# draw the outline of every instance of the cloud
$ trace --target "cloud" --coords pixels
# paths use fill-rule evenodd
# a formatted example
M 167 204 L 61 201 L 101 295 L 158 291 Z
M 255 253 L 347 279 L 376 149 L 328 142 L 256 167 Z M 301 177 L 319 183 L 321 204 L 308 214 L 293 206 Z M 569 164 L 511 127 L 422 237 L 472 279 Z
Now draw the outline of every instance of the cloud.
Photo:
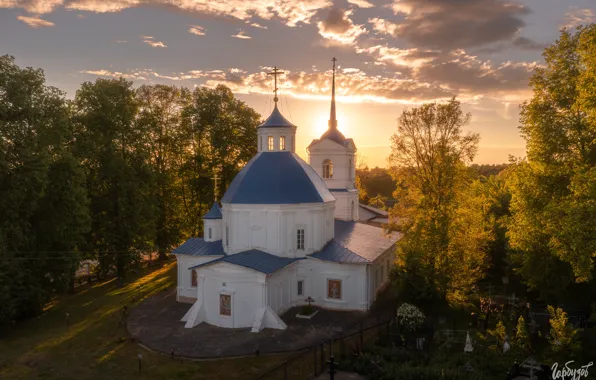
M 540 43 L 538 43 L 528 38 L 524 37 L 518 37 L 513 41 L 513 45 L 518 48 L 526 50 L 543 50 L 546 48 L 546 44 Z
M 353 13 L 350 9 L 345 11 L 337 7 L 333 7 L 329 11 L 326 18 L 318 23 L 319 34 L 325 38 L 343 44 L 352 45 L 358 37 L 366 33 L 366 29 L 361 25 L 355 25 L 349 16 Z
M 17 19 L 25 23 L 31 27 L 34 28 L 46 27 L 50 27 L 55 25 L 54 23 L 46 20 L 41 19 L 41 18 L 36 16 L 34 17 L 21 16 L 17 16 Z
M 513 39 L 525 24 L 521 17 L 527 15 L 530 11 L 526 6 L 511 1 L 497 0 L 453 0 L 449 1 L 441 0 L 394 0 L 390 6 L 396 15 L 404 17 L 403 22 L 396 22 L 375 18 L 372 26 L 379 32 L 392 35 L 397 38 L 402 38 L 414 45 L 420 47 L 450 50 L 480 46 L 499 41 Z
M 267 26 L 264 26 L 258 23 L 254 22 L 252 23 L 249 24 L 249 25 L 256 28 L 267 29 L 268 29 Z
M 193 34 L 201 36 L 205 35 L 204 28 L 200 26 L 196 25 L 192 26 L 191 26 L 188 31 Z
M 231 35 L 231 37 L 232 37 L 240 39 L 251 39 L 252 37 L 245 35 L 245 32 L 241 30 L 235 35 Z
M 331 0 L 311 0 L 293 1 L 271 0 L 248 1 L 242 0 L 216 1 L 208 0 L 0 0 L 0 8 L 20 8 L 34 14 L 42 14 L 49 13 L 61 6 L 71 10 L 94 12 L 98 13 L 117 12 L 130 8 L 145 6 L 163 6 L 172 7 L 185 12 L 204 14 L 233 18 L 245 21 L 250 21 L 256 17 L 266 20 L 277 19 L 289 26 L 294 27 L 301 23 L 308 24 L 318 11 L 332 5 Z
M 358 7 L 363 8 L 371 8 L 375 5 L 366 0 L 347 0 L 347 2 Z
M 156 41 L 153 36 L 141 36 L 141 38 L 145 44 L 152 46 L 150 47 L 159 48 L 165 48 L 168 46 L 164 44 L 164 43 L 160 41 Z
M 385 65 L 389 69 L 394 68 L 401 77 L 410 79 L 420 83 L 429 83 L 457 94 L 468 96 L 505 96 L 516 99 L 528 96 L 530 92 L 529 79 L 534 71 L 539 65 L 535 62 L 506 62 L 494 65 L 490 60 L 482 60 L 461 50 L 446 52 L 439 50 L 409 49 L 401 49 L 388 46 L 378 45 L 370 47 L 357 49 L 358 53 L 371 55 L 376 65 Z
M 112 42 L 120 44 L 127 43 L 127 41 L 125 40 L 116 40 Z
M 591 23 L 596 22 L 596 12 L 591 9 L 581 9 L 577 7 L 571 6 L 567 12 L 564 17 L 564 23 L 560 27 L 562 28 L 573 29 L 580 25 L 587 25 Z
M 36 15 L 40 15 L 52 12 L 56 8 L 60 6 L 64 3 L 64 0 L 0 0 L 0 8 L 19 8 L 23 9 L 28 12 Z
M 417 80 L 438 84 L 459 93 L 483 95 L 526 93 L 530 91 L 528 85 L 530 76 L 539 65 L 535 62 L 505 62 L 495 66 L 489 61 L 483 61 L 460 50 L 438 58 L 416 69 L 413 74 Z

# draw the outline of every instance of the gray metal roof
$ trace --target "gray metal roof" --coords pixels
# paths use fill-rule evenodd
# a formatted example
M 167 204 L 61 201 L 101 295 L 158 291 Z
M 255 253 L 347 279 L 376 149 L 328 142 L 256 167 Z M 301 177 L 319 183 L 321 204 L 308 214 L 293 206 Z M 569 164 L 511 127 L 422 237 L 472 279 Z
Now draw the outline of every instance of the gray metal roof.
M 294 153 L 285 151 L 286 152 L 261 152 L 254 156 L 233 180 L 222 199 L 222 203 L 251 204 L 284 204 L 317 203 L 329 202 L 335 199 L 328 190 L 324 182 L 311 166 Z
M 183 254 L 195 256 L 220 256 L 225 255 L 223 248 L 222 241 L 220 240 L 212 242 L 207 242 L 202 238 L 190 238 L 184 243 L 175 249 L 174 249 L 172 253 L 177 254 Z
M 203 219 L 222 219 L 222 213 L 221 209 L 217 203 L 216 201 L 211 208 L 208 213 L 203 216 Z
M 334 239 L 327 243 L 326 245 L 321 251 L 314 253 L 308 256 L 315 258 L 326 261 L 346 263 L 370 263 L 371 261 L 363 257 L 358 255 L 353 252 L 342 246 L 336 241 Z
M 355 222 L 335 220 L 335 238 L 325 246 L 321 251 L 311 254 L 310 257 L 326 261 L 350 263 L 368 263 L 372 262 L 394 245 L 400 237 L 400 234 L 394 232 L 389 234 L 385 234 L 382 228 L 370 225 Z
M 379 209 L 368 205 L 360 204 L 359 203 L 359 207 L 363 208 L 375 214 L 386 217 L 388 216 L 388 212 L 384 210 Z
M 267 128 L 288 127 L 296 127 L 283 116 L 275 104 L 275 107 L 271 114 L 262 124 L 257 127 L 260 128 Z
M 227 256 L 209 262 L 193 266 L 190 269 L 212 265 L 218 263 L 228 263 L 238 265 L 258 271 L 265 274 L 271 274 L 301 259 L 280 257 L 255 249 Z

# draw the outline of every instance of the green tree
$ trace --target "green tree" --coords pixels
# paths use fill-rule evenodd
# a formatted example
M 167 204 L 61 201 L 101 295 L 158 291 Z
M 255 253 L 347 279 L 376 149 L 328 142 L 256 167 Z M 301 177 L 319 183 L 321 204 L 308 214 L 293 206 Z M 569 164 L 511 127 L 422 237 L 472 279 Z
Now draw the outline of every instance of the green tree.
M 39 315 L 54 292 L 73 284 L 73 275 L 80 257 L 79 250 L 83 235 L 89 228 L 89 222 L 83 171 L 72 155 L 72 138 L 69 109 L 62 92 L 52 87 L 46 86 L 43 71 L 39 69 L 21 68 L 16 65 L 13 57 L 3 55 L 0 59 L 0 211 L 0 294 L 0 325 L 7 325 L 24 318 Z
M 517 323 L 516 330 L 516 334 L 515 339 L 518 346 L 523 349 L 526 350 L 530 348 L 529 336 L 524 318 L 520 316 Z
M 521 107 L 521 131 L 526 141 L 527 159 L 514 161 L 514 167 L 508 183 L 512 193 L 511 209 L 512 213 L 508 234 L 519 272 L 531 288 L 539 291 L 543 299 L 549 302 L 572 302 L 584 304 L 593 295 L 594 253 L 596 249 L 596 125 L 596 106 L 594 90 L 596 35 L 596 24 L 585 27 L 579 27 L 574 34 L 567 30 L 562 31 L 559 39 L 544 51 L 545 66 L 537 69 L 530 82 L 533 89 L 533 98 Z
M 220 177 L 225 188 L 240 170 L 257 152 L 257 140 L 256 127 L 260 124 L 261 116 L 244 103 L 235 98 L 230 89 L 223 85 L 219 85 L 214 89 L 199 87 L 192 92 L 190 101 L 183 111 L 183 121 L 186 132 L 190 137 L 189 154 L 181 170 L 181 174 L 184 179 L 185 193 L 189 202 L 185 202 L 186 214 L 193 226 L 192 235 L 197 236 L 202 233 L 201 217 L 210 207 L 214 201 L 213 184 L 212 178 L 215 172 Z M 221 186 L 219 198 L 223 195 Z
M 99 256 L 101 270 L 105 273 L 114 268 L 118 277 L 124 277 L 127 268 L 139 261 L 139 252 L 152 248 L 155 240 L 155 184 L 153 172 L 150 163 L 149 134 L 136 123 L 138 105 L 132 83 L 123 79 L 113 80 L 98 79 L 94 83 L 85 82 L 77 92 L 74 100 L 77 149 L 77 153 L 84 164 L 86 170 L 92 222 L 92 228 L 87 240 L 89 249 Z
M 139 111 L 136 122 L 137 128 L 147 135 L 151 166 L 154 174 L 156 197 L 156 243 L 159 255 L 162 259 L 184 237 L 188 237 L 190 232 L 185 213 L 182 181 L 179 174 L 186 156 L 185 150 L 189 145 L 189 136 L 183 127 L 182 112 L 189 102 L 190 94 L 187 89 L 163 85 L 142 85 L 135 93 L 139 106 Z
M 483 276 L 486 263 L 486 246 L 490 238 L 490 232 L 485 224 L 478 198 L 469 195 L 469 172 L 465 164 L 474 158 L 479 140 L 478 134 L 464 133 L 462 129 L 469 121 L 471 115 L 463 113 L 459 102 L 454 99 L 444 104 L 426 104 L 418 108 L 404 111 L 399 119 L 397 132 L 392 139 L 392 152 L 390 159 L 392 174 L 399 186 L 393 195 L 397 202 L 391 211 L 392 228 L 404 233 L 404 237 L 398 242 L 398 287 L 401 293 L 432 306 L 438 301 L 460 302 L 474 289 L 478 280 Z
M 549 334 L 549 341 L 551 345 L 551 350 L 554 352 L 560 352 L 577 353 L 580 348 L 579 333 L 578 335 L 579 330 L 569 323 L 567 315 L 561 308 L 557 308 L 548 305 L 550 331 Z

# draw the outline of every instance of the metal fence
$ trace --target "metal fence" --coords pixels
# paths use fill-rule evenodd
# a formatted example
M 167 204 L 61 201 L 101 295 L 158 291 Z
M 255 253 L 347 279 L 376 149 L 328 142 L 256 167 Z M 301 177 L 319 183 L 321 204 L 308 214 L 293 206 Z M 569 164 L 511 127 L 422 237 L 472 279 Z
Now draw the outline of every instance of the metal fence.
M 366 327 L 363 321 L 343 329 L 347 333 L 342 332 L 331 338 L 324 340 L 318 344 L 299 352 L 280 364 L 255 377 L 254 380 L 298 380 L 311 379 L 325 372 L 328 365 L 328 361 L 332 356 L 337 359 L 362 350 L 363 348 L 373 344 L 385 334 L 389 332 L 391 320 L 378 321 L 372 326 Z

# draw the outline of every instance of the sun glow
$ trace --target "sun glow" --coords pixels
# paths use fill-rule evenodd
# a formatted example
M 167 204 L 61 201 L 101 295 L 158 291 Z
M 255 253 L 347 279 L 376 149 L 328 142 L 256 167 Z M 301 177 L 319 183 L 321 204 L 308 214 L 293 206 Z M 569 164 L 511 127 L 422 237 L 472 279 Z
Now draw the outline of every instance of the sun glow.
M 317 139 L 328 129 L 329 113 L 322 115 L 318 117 L 313 129 Z M 337 115 L 338 124 L 338 128 L 347 138 L 349 134 L 349 126 L 346 119 L 343 114 L 338 112 Z

